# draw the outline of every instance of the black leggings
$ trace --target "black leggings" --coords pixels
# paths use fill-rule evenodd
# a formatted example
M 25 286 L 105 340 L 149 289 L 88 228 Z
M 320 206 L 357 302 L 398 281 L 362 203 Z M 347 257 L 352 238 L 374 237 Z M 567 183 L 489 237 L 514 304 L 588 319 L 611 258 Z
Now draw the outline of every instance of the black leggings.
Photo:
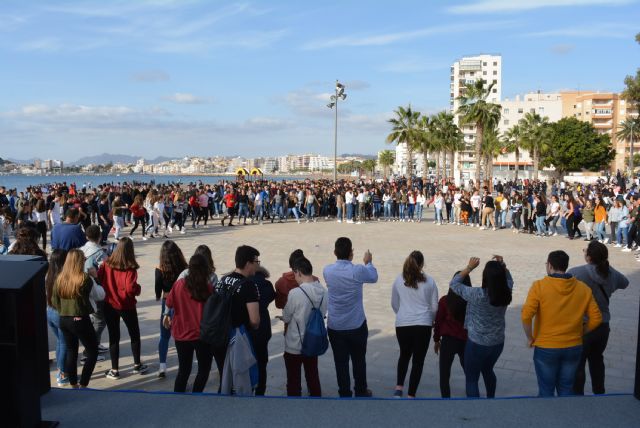
M 140 217 L 133 216 L 134 224 L 134 225 L 130 232 L 130 236 L 132 236 L 134 232 L 138 227 L 140 225 L 141 225 L 142 235 L 143 237 L 146 236 L 146 220 L 144 216 Z
M 132 352 L 135 365 L 140 365 L 141 342 L 137 311 L 136 309 L 128 310 L 118 310 L 114 308 L 108 303 L 104 303 L 104 314 L 109 336 L 109 347 L 112 369 L 118 372 L 119 368 L 119 353 L 120 331 L 120 317 L 123 320 L 127 328 L 130 338 Z
M 38 234 L 42 239 L 42 246 L 44 250 L 46 250 L 47 238 L 47 224 L 45 221 L 41 221 L 36 224 L 36 229 Z
M 412 365 L 409 382 L 408 395 L 415 396 L 422 375 L 423 367 L 431 336 L 432 326 L 419 326 L 396 327 L 396 334 L 400 349 L 400 355 L 398 360 L 397 373 L 397 385 L 404 385 L 404 381 L 408 370 L 409 361 L 412 360 Z
M 77 376 L 77 364 L 79 341 L 84 345 L 87 358 L 84 364 L 80 381 L 80 385 L 87 387 L 96 364 L 98 353 L 98 344 L 95 330 L 88 315 L 80 317 L 64 316 L 60 316 L 60 328 L 62 331 L 67 349 L 66 360 L 64 363 L 65 371 L 69 379 L 71 385 L 77 385 L 78 381 Z
M 181 341 L 175 340 L 175 344 L 178 357 L 179 366 L 174 386 L 174 392 L 185 392 L 188 379 L 191 373 L 193 360 L 193 355 L 195 350 L 198 363 L 198 371 L 193 386 L 193 392 L 198 393 L 203 391 L 209 376 L 212 364 L 213 351 L 210 345 L 199 340 L 191 341 Z
M 466 341 L 461 339 L 450 336 L 442 336 L 439 358 L 440 384 L 440 389 L 442 398 L 450 398 L 451 396 L 449 380 L 452 366 L 456 355 L 458 355 L 461 365 L 464 371 L 464 353 Z

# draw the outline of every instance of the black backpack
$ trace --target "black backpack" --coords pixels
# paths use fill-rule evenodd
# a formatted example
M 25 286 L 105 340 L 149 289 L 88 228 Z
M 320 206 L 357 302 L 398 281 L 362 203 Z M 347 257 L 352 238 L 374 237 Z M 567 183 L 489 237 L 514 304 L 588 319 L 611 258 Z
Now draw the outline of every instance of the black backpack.
M 223 286 L 213 292 L 204 304 L 200 327 L 200 340 L 217 348 L 225 348 L 228 344 L 231 327 L 231 303 L 232 297 L 242 284 L 238 284 L 230 287 Z

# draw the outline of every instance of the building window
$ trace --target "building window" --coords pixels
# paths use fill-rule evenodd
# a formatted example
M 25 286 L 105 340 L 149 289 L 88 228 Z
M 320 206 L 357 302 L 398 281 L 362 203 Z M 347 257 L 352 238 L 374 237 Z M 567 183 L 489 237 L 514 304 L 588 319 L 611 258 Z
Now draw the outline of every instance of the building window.
M 483 75 L 487 75 L 487 71 L 483 71 Z
M 498 84 L 497 79 L 493 79 L 493 84 L 497 84 L 497 82 Z
M 531 114 L 534 114 L 535 112 L 535 108 L 532 108 L 529 110 Z
M 483 64 L 482 62 L 483 66 L 487 67 L 485 66 L 487 66 L 487 62 L 483 62 Z
M 497 101 L 497 100 L 494 96 L 492 99 L 493 104 L 494 103 L 498 102 Z
M 497 76 L 497 72 L 495 69 L 493 72 L 494 77 L 496 74 Z
M 521 114 L 523 113 L 523 108 L 518 108 L 518 113 Z
M 492 91 L 492 93 L 497 93 L 497 89 L 495 88 L 493 88 Z
M 542 114 L 540 115 L 544 114 L 544 107 L 539 107 L 538 110 L 539 114 Z
M 509 114 L 509 108 L 505 108 L 504 110 L 504 114 L 507 115 Z
M 497 66 L 498 64 L 495 60 L 493 63 L 493 66 Z
M 504 125 L 509 125 L 509 120 L 505 119 L 504 121 Z

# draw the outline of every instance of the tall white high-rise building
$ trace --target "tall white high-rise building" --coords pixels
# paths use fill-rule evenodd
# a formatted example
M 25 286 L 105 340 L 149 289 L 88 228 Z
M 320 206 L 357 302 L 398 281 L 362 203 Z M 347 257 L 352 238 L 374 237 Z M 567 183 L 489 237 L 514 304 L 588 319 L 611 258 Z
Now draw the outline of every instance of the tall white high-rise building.
M 489 85 L 493 83 L 492 93 L 487 97 L 487 102 L 500 103 L 502 91 L 502 57 L 498 55 L 480 54 L 482 55 L 464 57 L 453 63 L 450 70 L 450 108 L 455 117 L 456 124 L 460 124 L 459 115 L 455 114 L 459 106 L 458 97 L 464 94 L 465 84 L 471 84 L 482 78 Z M 454 162 L 454 178 L 457 184 L 462 179 L 467 180 L 475 176 L 476 162 L 474 150 L 476 128 L 472 123 L 460 128 L 464 134 L 465 150 L 456 154 Z

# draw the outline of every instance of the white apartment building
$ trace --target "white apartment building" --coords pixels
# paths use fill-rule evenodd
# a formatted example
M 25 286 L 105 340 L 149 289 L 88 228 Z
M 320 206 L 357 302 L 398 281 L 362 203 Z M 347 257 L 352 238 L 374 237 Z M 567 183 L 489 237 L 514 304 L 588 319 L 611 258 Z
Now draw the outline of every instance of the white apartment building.
M 267 174 L 271 173 L 275 170 L 277 170 L 278 162 L 277 158 L 273 157 L 267 157 L 264 159 L 264 163 L 262 168 L 264 173 Z
M 480 79 L 484 79 L 488 84 L 495 83 L 487 102 L 500 103 L 502 94 L 502 59 L 501 55 L 480 54 L 480 55 L 463 57 L 452 64 L 450 71 L 450 109 L 455 116 L 455 123 L 459 125 L 459 116 L 455 114 L 459 106 L 458 97 L 464 93 L 466 84 L 471 84 Z M 475 143 L 475 126 L 470 124 L 460 128 L 464 134 L 464 139 L 466 146 L 465 150 L 457 153 L 454 162 L 454 178 L 457 185 L 461 178 L 466 180 L 475 176 L 476 163 L 474 151 Z
M 522 96 L 518 95 L 513 99 L 505 99 L 501 101 L 502 115 L 499 125 L 499 133 L 501 137 L 512 127 L 520 121 L 524 117 L 526 113 L 536 113 L 543 117 L 547 117 L 550 122 L 555 122 L 559 120 L 563 117 L 563 108 L 562 95 L 559 93 L 546 93 L 537 92 L 533 93 L 528 93 Z M 498 157 L 494 162 L 494 175 L 498 177 L 507 178 L 513 178 L 517 167 L 519 171 L 518 176 L 521 178 L 531 178 L 532 174 L 533 163 L 528 151 L 521 148 L 518 165 L 516 166 L 515 159 L 515 153 L 506 153 Z
M 407 176 L 411 175 L 422 176 L 422 172 L 424 164 L 424 157 L 423 153 L 414 151 L 412 157 L 412 171 L 407 171 L 407 154 L 406 143 L 396 144 L 395 150 L 396 152 L 395 161 L 392 167 L 393 173 L 400 176 Z

